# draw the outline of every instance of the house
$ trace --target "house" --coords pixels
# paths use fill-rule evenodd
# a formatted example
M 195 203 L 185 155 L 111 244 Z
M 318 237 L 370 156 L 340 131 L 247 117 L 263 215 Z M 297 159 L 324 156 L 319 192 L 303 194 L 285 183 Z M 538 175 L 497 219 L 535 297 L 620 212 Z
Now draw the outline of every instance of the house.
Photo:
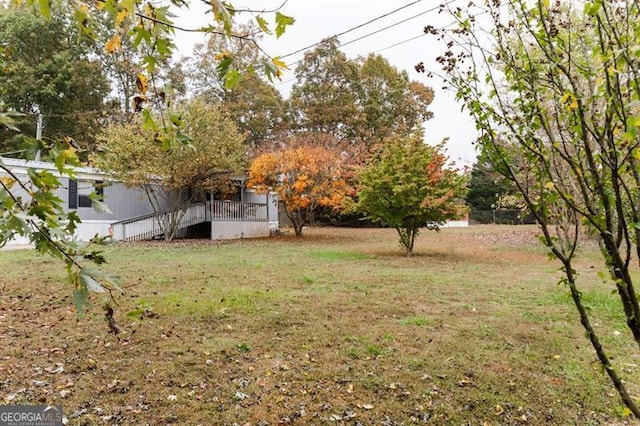
M 175 213 L 167 209 L 167 205 L 160 205 L 166 209 L 159 212 L 154 211 L 143 188 L 129 188 L 122 183 L 111 178 L 105 173 L 99 170 L 87 167 L 74 167 L 75 179 L 60 175 L 53 163 L 1 157 L 0 162 L 20 179 L 27 183 L 29 169 L 48 170 L 59 178 L 61 185 L 54 194 L 63 200 L 66 211 L 75 210 L 82 221 L 78 226 L 75 236 L 78 240 L 87 241 L 95 235 L 110 235 L 116 240 L 128 241 L 161 238 L 163 231 L 163 222 L 170 215 Z M 189 206 L 179 220 L 177 236 L 181 237 L 206 234 L 210 239 L 223 239 L 246 238 L 268 236 L 278 229 L 278 206 L 276 193 L 260 194 L 246 187 L 245 177 L 238 177 L 233 179 L 239 190 L 232 200 L 218 200 L 210 193 L 206 201 Z M 110 212 L 101 212 L 94 209 L 88 195 L 95 191 L 100 196 Z M 29 242 L 25 239 L 15 239 L 12 244 L 23 244 Z M 7 174 L 0 170 L 0 176 Z

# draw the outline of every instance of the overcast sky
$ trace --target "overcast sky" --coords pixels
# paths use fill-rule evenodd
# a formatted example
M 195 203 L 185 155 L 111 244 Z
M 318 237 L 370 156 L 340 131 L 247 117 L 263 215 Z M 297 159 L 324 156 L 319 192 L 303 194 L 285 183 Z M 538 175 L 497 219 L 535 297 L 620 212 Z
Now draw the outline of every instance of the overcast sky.
M 407 71 L 410 78 L 432 87 L 436 93 L 431 108 L 435 116 L 425 124 L 427 143 L 437 143 L 448 137 L 448 155 L 459 165 L 470 165 L 475 161 L 476 153 L 472 145 L 476 135 L 475 127 L 468 116 L 460 112 L 460 106 L 453 100 L 453 93 L 442 91 L 442 81 L 417 73 L 414 69 L 415 64 L 423 60 L 426 68 L 439 71 L 435 58 L 443 52 L 443 46 L 438 43 L 433 36 L 422 35 L 424 26 L 444 27 L 451 24 L 451 19 L 437 12 L 438 1 L 427 0 L 288 0 L 280 12 L 294 17 L 296 21 L 280 39 L 267 36 L 260 45 L 272 56 L 283 56 L 333 35 L 343 32 L 379 17 L 376 21 L 341 36 L 342 50 L 349 57 L 365 56 L 372 52 L 379 53 L 398 69 Z M 209 23 L 212 15 L 204 13 L 206 8 L 196 1 L 189 11 L 182 12 L 176 23 L 183 27 L 194 28 Z M 287 98 L 294 76 L 295 63 L 303 57 L 303 52 L 284 58 L 291 67 L 291 71 L 284 73 L 281 82 L 274 83 L 282 94 Z M 246 8 L 267 10 L 279 7 L 285 0 L 233 0 L 236 9 Z M 178 33 L 178 47 L 182 56 L 190 56 L 193 43 L 203 42 L 203 34 Z M 404 6 L 408 6 L 396 13 L 389 13 Z M 273 20 L 272 13 L 263 15 Z M 244 15 L 248 21 L 252 16 Z

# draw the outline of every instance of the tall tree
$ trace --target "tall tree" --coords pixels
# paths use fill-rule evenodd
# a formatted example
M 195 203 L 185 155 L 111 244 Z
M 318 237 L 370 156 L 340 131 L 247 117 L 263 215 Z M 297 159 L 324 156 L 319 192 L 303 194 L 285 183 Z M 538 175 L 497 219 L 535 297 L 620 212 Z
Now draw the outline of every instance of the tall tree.
M 359 69 L 358 102 L 365 118 L 362 130 L 362 137 L 368 145 L 373 145 L 396 135 L 407 135 L 420 130 L 423 123 L 432 117 L 432 113 L 428 109 L 433 100 L 434 93 L 432 89 L 418 82 L 410 80 L 406 71 L 400 71 L 389 63 L 383 56 L 371 54 L 365 58 L 358 58 Z
M 340 45 L 338 39 L 334 37 L 323 41 L 318 47 L 307 53 L 296 71 L 297 82 L 293 87 L 290 99 L 292 120 L 295 127 L 304 132 L 310 131 L 330 133 L 339 138 L 348 140 L 354 143 L 363 143 L 372 150 L 385 139 L 397 135 L 407 135 L 420 130 L 422 124 L 433 115 L 428 109 L 433 99 L 433 92 L 431 88 L 409 79 L 407 73 L 392 66 L 386 59 L 379 55 L 372 54 L 365 58 L 349 59 L 339 50 Z
M 231 90 L 225 83 L 224 76 L 220 74 L 218 65 L 221 57 L 228 55 L 240 67 L 249 68 L 254 64 L 264 59 L 265 54 L 259 50 L 256 44 L 243 39 L 225 39 L 212 36 L 207 38 L 206 43 L 197 45 L 194 51 L 194 57 L 189 60 L 187 64 L 189 86 L 196 95 L 205 97 L 214 102 L 220 102 L 241 131 L 246 135 L 247 144 L 253 148 L 257 148 L 275 139 L 282 131 L 286 119 L 285 104 L 279 92 L 270 84 L 265 81 L 258 71 L 239 77 L 236 85 Z M 252 34 L 258 30 L 254 25 L 240 26 L 238 31 L 243 34 Z
M 63 7 L 55 7 L 50 18 L 45 18 L 33 9 L 9 7 L 0 8 L 0 38 L 6 46 L 4 54 L 4 65 L 0 71 L 0 84 L 3 88 L 3 100 L 7 106 L 25 115 L 25 121 L 17 125 L 24 135 L 35 137 L 39 113 L 43 118 L 42 136 L 50 140 L 65 136 L 73 137 L 84 149 L 93 145 L 93 131 L 101 117 L 103 101 L 109 89 L 100 63 L 93 59 L 93 43 L 77 31 L 77 26 Z M 12 137 L 22 139 L 20 135 L 3 133 L 1 137 L 5 146 Z
M 465 199 L 466 203 L 471 209 L 471 219 L 474 219 L 474 212 L 477 211 L 486 211 L 495 209 L 499 199 L 510 191 L 515 189 L 504 176 L 497 172 L 485 155 L 480 154 L 471 169 L 469 180 L 469 187 Z M 478 220 L 482 218 L 479 215 L 475 219 Z
M 458 97 L 473 116 L 482 134 L 480 145 L 497 169 L 514 182 L 541 228 L 543 241 L 561 264 L 564 276 L 561 282 L 567 285 L 587 336 L 600 362 L 630 413 L 640 419 L 640 407 L 628 391 L 610 352 L 619 347 L 606 349 L 583 300 L 575 257 L 582 242 L 584 224 L 599 237 L 607 286 L 615 289 L 630 337 L 640 349 L 640 306 L 636 291 L 638 260 L 640 256 L 640 132 L 640 111 L 637 100 L 640 96 L 640 59 L 637 54 L 640 43 L 640 4 L 633 2 L 588 1 L 584 3 L 510 0 L 491 4 L 487 8 L 450 11 L 459 24 L 452 41 L 447 34 L 448 50 L 439 58 Z M 487 15 L 476 20 L 477 14 Z
M 129 186 L 143 188 L 146 192 L 150 202 L 155 211 L 159 211 L 167 204 L 171 212 L 169 221 L 164 230 L 164 236 L 167 241 L 173 239 L 180 221 L 189 206 L 196 201 L 203 200 L 206 193 L 226 189 L 230 184 L 230 176 L 242 172 L 246 164 L 246 149 L 243 138 L 233 123 L 221 110 L 219 106 L 207 104 L 201 100 L 195 100 L 182 107 L 179 114 L 191 139 L 189 143 L 175 144 L 167 151 L 156 140 L 155 132 L 144 130 L 138 122 L 109 125 L 98 138 L 103 152 L 93 157 L 94 164 Z
M 359 70 L 356 63 L 348 59 L 344 53 L 339 50 L 339 40 L 334 37 L 323 40 L 315 49 L 305 53 L 304 58 L 295 71 L 297 81 L 292 88 L 290 100 L 292 119 L 298 129 L 304 132 L 312 132 L 329 133 L 338 138 L 353 140 L 357 139 L 364 121 L 363 111 L 358 106 L 358 97 Z
M 431 146 L 424 143 L 420 134 L 407 137 L 396 137 L 387 141 L 379 159 L 373 161 L 365 167 L 359 178 L 358 200 L 354 207 L 372 221 L 381 223 L 397 230 L 401 246 L 408 257 L 412 255 L 415 241 L 422 228 L 437 230 L 448 220 L 459 217 L 463 209 L 461 204 L 466 190 L 466 181 L 463 175 L 446 164 L 448 160 L 444 152 L 443 145 Z

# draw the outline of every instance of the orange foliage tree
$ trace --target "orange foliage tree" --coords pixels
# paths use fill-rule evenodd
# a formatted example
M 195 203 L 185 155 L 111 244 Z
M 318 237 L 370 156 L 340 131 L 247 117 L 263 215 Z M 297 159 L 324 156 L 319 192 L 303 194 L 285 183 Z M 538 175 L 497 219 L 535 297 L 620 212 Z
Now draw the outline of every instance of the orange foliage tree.
M 337 210 L 341 209 L 348 190 L 348 186 L 343 176 L 344 171 L 342 158 L 337 152 L 321 146 L 305 145 L 294 147 L 285 148 L 278 151 L 262 154 L 253 161 L 249 173 L 249 186 L 261 192 L 272 190 L 276 191 L 280 200 L 284 206 L 286 215 L 292 223 L 297 237 L 302 236 L 303 227 L 309 222 L 314 211 L 320 206 L 330 207 Z

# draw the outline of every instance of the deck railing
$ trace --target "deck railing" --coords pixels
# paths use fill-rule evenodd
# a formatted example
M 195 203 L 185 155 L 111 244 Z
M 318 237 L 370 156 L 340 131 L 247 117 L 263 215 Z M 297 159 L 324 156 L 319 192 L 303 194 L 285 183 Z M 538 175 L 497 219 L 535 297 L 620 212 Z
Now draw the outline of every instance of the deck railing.
M 268 221 L 267 208 L 267 203 L 246 203 L 223 201 L 212 201 L 212 215 L 211 217 L 213 221 L 234 221 L 257 222 L 264 222 Z
M 246 203 L 223 201 L 213 201 L 193 204 L 185 211 L 176 227 L 176 232 L 190 226 L 205 222 L 239 221 L 250 222 L 268 222 L 267 205 L 263 203 Z M 162 236 L 169 225 L 181 212 L 168 210 L 136 217 L 116 222 L 111 225 L 111 232 L 114 239 L 121 241 L 136 241 L 152 239 Z
M 170 223 L 178 218 L 182 212 L 178 210 L 157 212 L 116 222 L 111 225 L 111 231 L 114 239 L 124 241 L 135 241 L 152 239 L 163 235 L 170 226 Z M 179 219 L 176 231 L 194 225 L 211 220 L 211 202 L 201 202 L 189 206 Z

